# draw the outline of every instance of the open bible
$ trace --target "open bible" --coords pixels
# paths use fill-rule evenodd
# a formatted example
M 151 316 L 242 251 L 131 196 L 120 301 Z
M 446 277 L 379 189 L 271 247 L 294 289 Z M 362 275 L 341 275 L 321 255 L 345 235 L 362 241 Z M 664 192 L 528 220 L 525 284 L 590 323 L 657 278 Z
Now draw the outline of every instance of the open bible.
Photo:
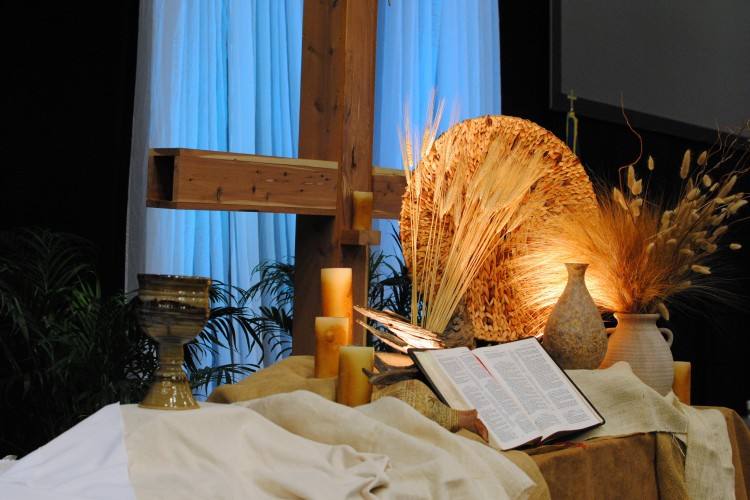
M 560 436 L 585 430 L 604 423 L 604 419 L 546 352 L 535 337 L 471 350 L 465 347 L 434 350 L 409 350 L 410 354 L 437 395 L 448 405 L 455 409 L 476 409 L 480 419 L 488 429 L 491 443 L 503 450 L 548 441 Z

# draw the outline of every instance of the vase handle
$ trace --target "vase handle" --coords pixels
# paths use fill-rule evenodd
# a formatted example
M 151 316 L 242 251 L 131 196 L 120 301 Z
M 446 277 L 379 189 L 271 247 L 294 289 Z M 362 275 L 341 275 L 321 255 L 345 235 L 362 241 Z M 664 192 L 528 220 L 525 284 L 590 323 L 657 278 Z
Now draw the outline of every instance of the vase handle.
M 673 342 L 673 337 L 674 337 L 673 333 L 670 329 L 661 327 L 659 329 L 662 334 L 665 338 L 665 340 L 669 347 L 671 347 Z

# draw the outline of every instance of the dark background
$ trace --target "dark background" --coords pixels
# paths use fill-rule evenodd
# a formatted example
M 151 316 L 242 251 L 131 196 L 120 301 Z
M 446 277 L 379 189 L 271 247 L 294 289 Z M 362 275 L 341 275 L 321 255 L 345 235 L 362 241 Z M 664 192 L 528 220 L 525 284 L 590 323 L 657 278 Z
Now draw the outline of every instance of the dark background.
M 4 103 L 3 115 L 1 203 L 0 229 L 23 226 L 39 226 L 77 234 L 93 241 L 98 248 L 98 261 L 103 290 L 109 292 L 122 289 L 124 280 L 125 229 L 138 21 L 138 1 L 131 0 L 111 2 L 3 2 L 2 10 Z
M 136 1 L 114 2 L 4 2 L 2 9 L 4 98 L 0 229 L 33 225 L 79 234 L 93 241 L 98 248 L 98 263 L 104 291 L 111 292 L 123 287 L 126 210 L 136 53 L 138 5 Z M 747 299 L 739 299 L 735 307 L 715 302 L 701 314 L 679 315 L 669 325 L 675 332 L 674 358 L 693 361 L 693 397 L 696 404 L 726 405 L 744 413 L 745 401 L 750 398 L 746 361 L 749 350 Z M 503 113 L 530 119 L 564 137 L 564 114 L 549 109 L 549 6 L 547 0 L 519 1 L 500 1 L 502 96 Z M 639 142 L 623 123 L 602 122 L 579 116 L 579 153 L 592 176 L 612 179 L 618 167 L 633 161 L 638 156 Z M 668 178 L 675 173 L 685 147 L 697 152 L 710 146 L 673 136 L 641 130 L 645 153 L 655 157 L 657 188 L 670 195 Z M 744 244 L 744 249 L 731 257 L 736 267 L 734 289 L 747 289 L 749 270 L 745 262 L 750 244 L 746 226 L 736 239 Z M 750 192 L 750 185 L 739 188 Z

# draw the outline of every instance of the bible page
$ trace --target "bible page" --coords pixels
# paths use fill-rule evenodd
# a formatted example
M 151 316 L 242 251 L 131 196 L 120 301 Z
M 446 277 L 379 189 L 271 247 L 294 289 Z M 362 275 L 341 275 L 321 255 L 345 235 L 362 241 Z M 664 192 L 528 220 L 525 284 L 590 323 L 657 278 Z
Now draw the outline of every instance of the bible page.
M 461 399 L 462 407 L 456 407 L 447 396 L 446 399 L 452 407 L 459 409 L 476 409 L 480 418 L 487 428 L 493 445 L 503 449 L 511 449 L 542 437 L 534 424 L 524 412 L 518 401 L 502 385 L 497 382 L 471 352 L 465 348 L 428 351 L 443 375 L 454 384 Z
M 474 350 L 474 354 L 484 363 L 488 370 L 505 383 L 530 415 L 545 439 L 556 433 L 584 429 L 602 423 L 601 418 L 544 350 L 540 343 L 534 338 Z

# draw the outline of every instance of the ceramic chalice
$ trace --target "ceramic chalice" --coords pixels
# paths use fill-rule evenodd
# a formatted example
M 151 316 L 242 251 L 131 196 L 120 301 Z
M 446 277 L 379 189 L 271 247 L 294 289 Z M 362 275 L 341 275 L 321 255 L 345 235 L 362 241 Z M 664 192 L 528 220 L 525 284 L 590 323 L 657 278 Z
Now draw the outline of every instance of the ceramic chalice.
M 137 313 L 139 323 L 152 338 L 159 343 L 159 366 L 151 386 L 140 406 L 146 408 L 170 410 L 183 410 L 200 408 L 193 397 L 183 365 L 184 360 L 183 345 L 196 337 L 205 324 L 209 316 L 210 308 L 209 288 L 211 282 L 209 278 L 165 275 L 139 274 L 138 308 Z

